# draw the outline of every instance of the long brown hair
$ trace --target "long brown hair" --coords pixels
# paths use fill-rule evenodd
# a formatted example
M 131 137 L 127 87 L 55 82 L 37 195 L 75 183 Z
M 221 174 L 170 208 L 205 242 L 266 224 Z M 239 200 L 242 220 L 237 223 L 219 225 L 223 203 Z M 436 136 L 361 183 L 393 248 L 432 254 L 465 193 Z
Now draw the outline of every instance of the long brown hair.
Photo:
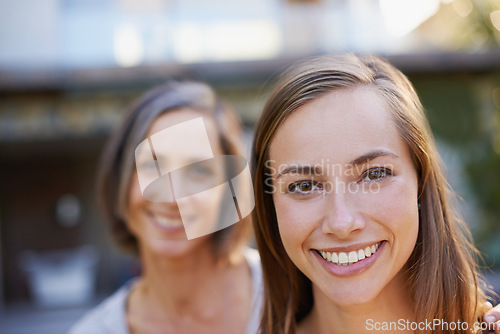
M 254 228 L 262 262 L 264 277 L 264 306 L 261 328 L 264 334 L 272 333 L 283 334 L 295 333 L 297 324 L 310 312 L 313 306 L 312 283 L 293 263 L 288 256 L 281 241 L 268 177 L 271 173 L 266 162 L 269 158 L 269 147 L 275 133 L 287 117 L 298 108 L 338 88 L 365 86 L 372 86 L 389 107 L 400 134 L 409 149 L 418 176 L 420 209 L 418 238 L 413 252 L 407 262 L 410 280 L 410 287 L 417 319 L 441 319 L 448 322 L 468 322 L 470 331 L 446 331 L 450 333 L 470 333 L 472 325 L 484 311 L 485 300 L 477 265 L 478 252 L 473 244 L 467 227 L 452 208 L 450 201 L 452 194 L 443 175 L 441 163 L 425 113 L 413 86 L 401 72 L 388 63 L 376 57 L 359 57 L 352 55 L 336 55 L 309 59 L 293 66 L 281 77 L 268 99 L 256 129 L 252 151 L 252 167 L 255 195 Z

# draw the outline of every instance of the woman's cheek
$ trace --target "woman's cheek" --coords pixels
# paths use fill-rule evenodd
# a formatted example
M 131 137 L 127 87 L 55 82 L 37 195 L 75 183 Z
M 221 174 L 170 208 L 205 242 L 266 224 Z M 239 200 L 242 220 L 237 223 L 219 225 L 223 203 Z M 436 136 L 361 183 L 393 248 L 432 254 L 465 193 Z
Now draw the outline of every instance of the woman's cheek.
M 283 197 L 275 199 L 275 205 L 279 230 L 284 244 L 295 243 L 299 245 L 302 244 L 314 229 L 319 219 L 319 211 L 318 204 L 311 201 L 300 201 L 287 198 L 283 196 Z

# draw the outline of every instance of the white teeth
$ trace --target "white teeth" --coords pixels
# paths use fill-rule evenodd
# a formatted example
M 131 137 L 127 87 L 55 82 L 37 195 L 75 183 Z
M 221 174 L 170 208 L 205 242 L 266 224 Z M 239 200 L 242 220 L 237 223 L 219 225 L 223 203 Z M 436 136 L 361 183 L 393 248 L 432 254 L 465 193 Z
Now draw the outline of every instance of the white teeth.
M 378 249 L 381 243 L 380 241 L 379 243 L 354 251 L 350 251 L 349 253 L 343 252 L 338 252 L 340 253 L 335 252 L 319 251 L 321 255 L 326 261 L 334 263 L 339 265 L 344 266 L 350 265 L 358 262 L 359 261 L 369 257 L 375 253 Z
M 158 222 L 159 225 L 167 227 L 176 227 L 182 225 L 182 222 L 180 221 L 175 220 L 166 218 L 167 217 L 156 215 L 154 215 L 154 219 Z
M 372 253 L 371 250 L 371 246 L 370 248 L 369 246 L 365 248 L 364 252 L 366 257 L 370 257 Z
M 336 263 L 340 262 L 339 261 L 339 260 L 338 256 L 336 252 L 334 252 L 332 253 L 331 262 Z
M 348 255 L 349 261 L 349 263 L 356 263 L 358 261 L 357 252 L 353 251 L 351 251 L 351 253 L 350 251 Z
M 338 256 L 339 258 L 339 264 L 347 264 L 348 262 L 348 258 L 346 253 L 342 252 L 340 252 Z
M 358 249 L 357 257 L 358 255 L 358 260 L 361 260 L 365 258 L 365 254 L 364 250 L 360 249 L 359 251 Z

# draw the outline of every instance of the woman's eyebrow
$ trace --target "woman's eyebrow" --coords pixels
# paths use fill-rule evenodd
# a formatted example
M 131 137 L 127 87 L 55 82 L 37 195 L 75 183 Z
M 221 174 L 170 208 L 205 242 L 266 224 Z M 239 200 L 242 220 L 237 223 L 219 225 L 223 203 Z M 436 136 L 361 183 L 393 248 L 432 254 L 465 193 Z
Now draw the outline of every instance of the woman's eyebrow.
M 278 174 L 276 178 L 277 179 L 286 174 L 294 173 L 299 174 L 307 174 L 322 175 L 322 170 L 321 165 L 301 165 L 293 164 L 290 166 L 285 168 L 280 172 Z M 359 165 L 368 162 L 377 158 L 385 156 L 393 158 L 399 158 L 398 155 L 390 151 L 383 149 L 378 149 L 365 154 L 349 162 L 346 166 L 350 166 Z
M 355 159 L 347 164 L 351 166 L 363 164 L 379 157 L 383 157 L 385 156 L 387 157 L 398 158 L 400 157 L 396 154 L 390 151 L 383 149 L 378 149 L 380 150 L 375 150 L 365 154 Z
M 315 166 L 305 165 L 301 166 L 301 165 L 294 164 L 294 165 L 288 167 L 284 169 L 280 172 L 276 178 L 277 179 L 286 174 L 292 173 L 303 174 L 314 174 L 319 175 L 323 172 L 322 171 L 320 166 Z

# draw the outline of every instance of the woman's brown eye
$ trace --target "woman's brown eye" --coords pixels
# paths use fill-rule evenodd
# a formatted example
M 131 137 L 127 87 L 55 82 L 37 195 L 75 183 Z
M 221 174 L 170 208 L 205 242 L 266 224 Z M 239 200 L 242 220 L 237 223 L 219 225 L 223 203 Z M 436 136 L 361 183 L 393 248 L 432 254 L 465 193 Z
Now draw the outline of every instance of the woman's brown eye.
M 312 181 L 299 181 L 289 185 L 287 189 L 289 193 L 306 194 L 311 192 L 317 189 L 320 189 L 320 186 L 316 183 Z
M 390 175 L 390 171 L 385 168 L 373 168 L 367 172 L 364 179 L 367 181 L 375 181 L 385 177 L 385 176 Z
M 300 191 L 305 192 L 310 191 L 312 188 L 312 183 L 307 181 L 305 182 L 301 182 L 299 186 L 300 190 Z
M 373 170 L 368 173 L 368 177 L 372 180 L 378 179 L 384 175 L 381 174 L 383 174 L 381 170 Z

